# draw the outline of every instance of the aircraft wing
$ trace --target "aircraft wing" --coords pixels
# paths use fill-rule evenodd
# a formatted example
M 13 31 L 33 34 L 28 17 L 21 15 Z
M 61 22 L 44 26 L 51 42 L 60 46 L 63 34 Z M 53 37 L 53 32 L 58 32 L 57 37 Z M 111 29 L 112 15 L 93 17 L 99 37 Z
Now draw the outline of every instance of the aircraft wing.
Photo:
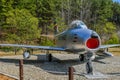
M 0 46 L 4 46 L 13 47 L 18 47 L 25 48 L 38 49 L 51 50 L 64 51 L 65 49 L 60 47 L 56 47 L 46 46 L 39 46 L 29 45 L 25 45 L 13 44 L 0 44 Z
M 116 47 L 120 46 L 120 44 L 113 44 L 109 45 L 102 45 L 99 47 L 100 49 L 105 48 Z

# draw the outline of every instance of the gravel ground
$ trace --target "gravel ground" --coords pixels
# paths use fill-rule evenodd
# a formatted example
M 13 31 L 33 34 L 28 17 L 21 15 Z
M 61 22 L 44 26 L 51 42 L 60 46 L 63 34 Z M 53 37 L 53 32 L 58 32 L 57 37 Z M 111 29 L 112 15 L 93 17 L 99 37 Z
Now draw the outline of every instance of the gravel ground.
M 34 55 L 28 60 L 24 60 L 24 80 L 68 80 L 68 74 L 67 76 L 68 67 L 73 66 L 75 70 L 75 73 L 79 73 L 79 75 L 74 74 L 74 80 L 89 80 L 84 76 L 81 74 L 85 74 L 85 65 L 84 63 L 79 61 L 78 56 L 80 55 L 74 54 L 53 54 L 54 58 L 53 57 L 53 62 L 48 62 L 44 60 L 46 60 L 46 56 L 43 54 L 39 55 Z M 99 61 L 94 61 L 93 63 L 95 72 L 99 72 L 107 76 L 107 78 L 93 79 L 88 79 L 91 80 L 120 80 L 120 56 L 114 56 L 114 57 L 103 59 L 99 59 Z M 19 64 L 18 66 L 19 59 L 22 59 L 22 56 L 20 55 L 16 55 L 18 56 L 6 56 L 0 57 L 0 71 L 1 73 L 5 73 L 16 77 L 19 78 Z

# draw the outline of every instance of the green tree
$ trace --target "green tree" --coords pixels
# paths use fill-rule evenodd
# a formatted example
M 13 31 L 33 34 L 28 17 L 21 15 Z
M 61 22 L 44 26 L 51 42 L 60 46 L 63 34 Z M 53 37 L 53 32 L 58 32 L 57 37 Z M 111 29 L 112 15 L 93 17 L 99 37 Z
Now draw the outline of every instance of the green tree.
M 113 17 L 112 18 L 113 22 L 115 22 L 119 27 L 120 25 L 120 4 L 115 2 L 114 4 L 113 2 L 113 8 L 112 6 L 113 13 Z M 120 27 L 119 28 L 120 30 Z
M 104 43 L 109 44 L 119 44 L 119 39 L 117 35 L 116 34 L 112 34 L 111 38 Z
M 115 32 L 116 31 L 116 28 L 115 25 L 112 22 L 107 22 L 104 24 L 101 25 L 100 23 L 94 26 L 96 27 L 96 30 L 99 34 L 102 39 L 102 41 L 104 41 L 105 42 L 106 40 L 109 40 L 112 34 L 113 35 Z M 102 28 L 101 27 L 102 27 Z M 101 28 L 101 29 L 100 28 Z
M 6 16 L 9 14 L 7 12 L 13 9 L 12 6 L 13 0 L 0 0 L 0 28 L 4 25 L 6 21 Z
M 72 20 L 79 19 L 83 20 L 88 26 L 90 28 L 96 31 L 100 34 L 100 36 L 104 37 L 104 35 L 107 35 L 108 36 L 106 40 L 108 40 L 111 36 L 116 30 L 115 28 L 119 29 L 120 23 L 120 4 L 118 3 L 113 3 L 113 1 L 111 0 L 0 0 L 0 40 L 4 40 L 14 42 L 26 42 L 26 39 L 28 42 L 28 39 L 31 40 L 33 39 L 33 36 L 35 36 L 35 40 L 36 39 L 39 37 L 40 31 L 38 30 L 42 29 L 42 33 L 49 32 L 53 32 L 54 22 L 56 22 L 59 28 L 59 30 L 60 32 L 69 27 L 68 25 Z M 39 36 L 36 36 L 34 35 L 38 35 Z M 115 22 L 115 26 L 114 24 Z
M 23 0 L 20 2 L 18 2 L 19 6 L 17 7 L 22 8 L 24 8 L 30 11 L 31 14 L 37 18 L 38 18 L 39 22 L 38 23 L 38 27 L 41 28 L 42 28 L 42 32 L 44 33 L 47 27 L 54 18 L 55 20 L 56 12 L 57 14 L 56 7 L 54 6 L 58 6 L 54 4 L 56 3 L 57 5 L 57 1 L 55 0 Z
M 109 21 L 109 18 L 111 18 L 113 14 L 112 7 L 112 0 L 92 0 L 91 4 L 92 2 L 91 6 L 92 4 L 91 9 L 91 21 L 93 25 L 92 26 L 99 23 L 102 24 L 107 23 L 105 22 Z M 102 29 L 102 28 L 101 27 L 101 29 Z
M 5 40 L 14 42 L 23 43 L 27 41 L 36 39 L 36 38 L 40 37 L 40 32 L 37 26 L 38 26 L 38 19 L 34 17 L 30 14 L 28 10 L 24 9 L 18 10 L 20 9 L 15 9 L 11 11 L 8 11 L 9 15 L 7 15 L 7 17 L 6 21 L 7 25 L 3 25 L 5 26 L 1 29 L 5 32 L 3 33 L 6 33 Z

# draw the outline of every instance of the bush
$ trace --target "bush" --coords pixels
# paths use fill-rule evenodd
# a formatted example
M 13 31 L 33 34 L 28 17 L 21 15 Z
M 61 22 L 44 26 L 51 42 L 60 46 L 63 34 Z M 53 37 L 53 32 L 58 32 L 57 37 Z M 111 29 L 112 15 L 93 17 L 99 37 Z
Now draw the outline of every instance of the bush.
M 108 41 L 106 41 L 106 44 L 119 44 L 119 39 L 117 35 L 115 34 L 114 33 Z
M 54 46 L 54 42 L 53 39 L 50 39 L 46 37 L 41 37 L 41 40 L 40 45 L 45 46 Z
M 0 47 L 0 50 L 6 52 L 14 51 L 15 49 L 15 47 Z M 16 51 L 19 51 L 20 49 L 21 48 L 16 48 Z

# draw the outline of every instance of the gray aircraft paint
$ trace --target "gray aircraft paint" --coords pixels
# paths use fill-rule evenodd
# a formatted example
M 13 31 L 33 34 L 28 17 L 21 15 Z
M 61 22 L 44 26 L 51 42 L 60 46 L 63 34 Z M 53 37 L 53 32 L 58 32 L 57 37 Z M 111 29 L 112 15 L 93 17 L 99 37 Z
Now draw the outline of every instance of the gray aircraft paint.
M 99 36 L 95 31 L 88 29 L 86 25 L 81 21 L 79 21 L 79 23 L 82 22 L 82 26 L 81 24 L 73 23 L 75 22 L 71 23 L 71 28 L 70 28 L 67 30 L 57 35 L 56 36 L 56 42 L 57 40 L 56 44 L 58 47 L 62 47 L 67 49 L 70 50 L 74 51 L 80 49 L 78 50 L 83 50 L 87 49 L 86 45 L 86 41 L 90 38 L 91 38 L 92 33 L 93 34 L 96 35 L 99 40 L 100 43 L 100 37 Z

